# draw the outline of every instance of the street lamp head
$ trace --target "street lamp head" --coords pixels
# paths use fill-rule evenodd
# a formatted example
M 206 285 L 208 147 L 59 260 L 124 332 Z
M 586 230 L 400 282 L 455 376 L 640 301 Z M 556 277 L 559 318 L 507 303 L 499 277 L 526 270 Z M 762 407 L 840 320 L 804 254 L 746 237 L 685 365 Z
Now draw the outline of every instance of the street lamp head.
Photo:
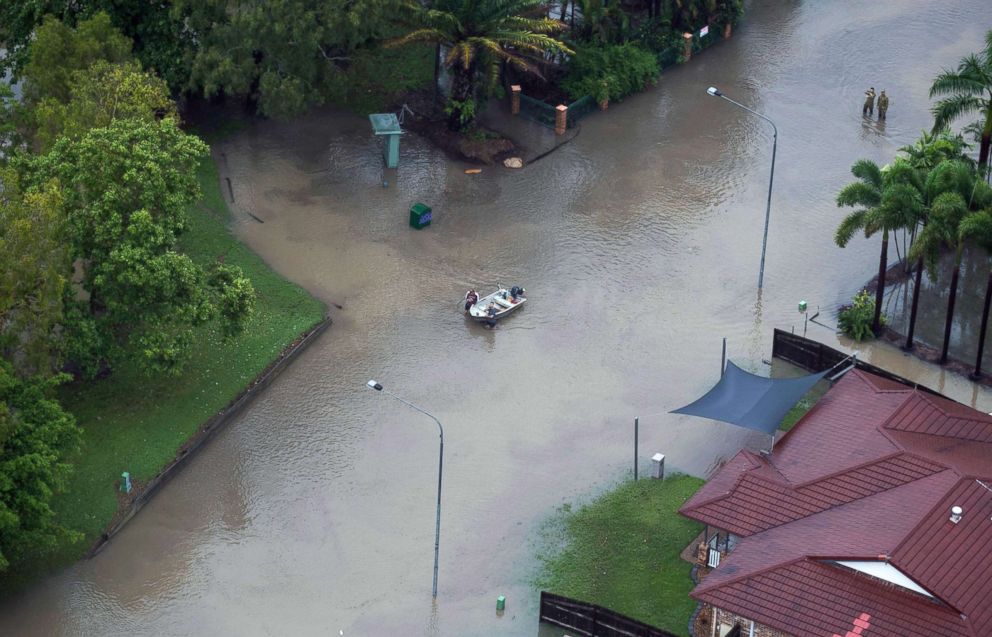
M 368 387 L 377 391 L 381 391 L 384 387 L 375 380 L 370 380 L 366 383 Z
M 721 96 L 723 95 L 721 91 L 716 88 L 711 86 L 707 89 L 707 93 L 712 96 Z

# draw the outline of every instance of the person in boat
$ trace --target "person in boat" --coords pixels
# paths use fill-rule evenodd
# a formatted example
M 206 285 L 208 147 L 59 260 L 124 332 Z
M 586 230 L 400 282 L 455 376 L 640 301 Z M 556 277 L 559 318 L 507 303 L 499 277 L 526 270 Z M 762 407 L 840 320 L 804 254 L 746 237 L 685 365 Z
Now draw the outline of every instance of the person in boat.
M 495 318 L 498 312 L 498 308 L 495 302 L 489 304 L 487 308 L 486 313 L 487 318 L 485 322 L 487 327 L 491 328 L 495 327 L 496 323 L 496 319 Z
M 511 300 L 515 303 L 518 297 L 522 297 L 524 293 L 524 288 L 517 286 L 513 286 L 510 291 L 510 296 Z
M 466 293 L 465 300 L 465 304 L 464 308 L 466 312 L 474 305 L 478 302 L 479 297 L 477 292 L 473 289 L 471 289 Z

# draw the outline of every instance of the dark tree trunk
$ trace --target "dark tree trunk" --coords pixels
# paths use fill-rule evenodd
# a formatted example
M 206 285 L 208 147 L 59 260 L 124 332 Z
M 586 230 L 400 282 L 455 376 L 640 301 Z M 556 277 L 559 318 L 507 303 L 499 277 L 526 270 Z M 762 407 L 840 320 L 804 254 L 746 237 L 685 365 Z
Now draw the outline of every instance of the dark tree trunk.
M 440 71 L 441 45 L 439 41 L 436 46 L 434 65 L 434 78 L 432 102 L 432 107 L 436 113 L 437 110 L 439 91 Z
M 990 146 L 992 146 L 992 134 L 983 134 L 980 143 L 979 160 L 979 164 L 988 165 L 988 163 L 990 152 Z
M 956 298 L 956 290 L 959 278 L 960 264 L 956 258 L 949 291 L 949 296 L 942 349 L 939 363 L 942 365 L 947 362 L 949 346 L 954 309 Z
M 453 131 L 459 131 L 468 127 L 472 122 L 463 120 L 463 111 L 474 98 L 474 87 L 473 82 L 475 70 L 474 63 L 467 69 L 457 63 L 451 67 L 451 101 L 456 104 L 452 104 L 448 118 L 448 128 Z
M 568 0 L 563 0 L 561 7 L 560 21 L 565 22 L 566 16 L 568 5 Z
M 914 289 L 907 338 L 904 348 L 910 351 L 913 347 L 913 340 L 922 280 L 923 264 L 923 260 L 921 256 L 917 262 L 916 268 Z
M 983 309 L 975 367 L 972 377 L 976 380 L 981 377 L 981 369 L 990 308 L 990 302 L 992 302 L 992 272 L 991 270 L 988 279 L 986 292 Z
M 875 302 L 875 312 L 872 327 L 873 332 L 877 335 L 880 333 L 881 323 L 881 310 L 883 301 L 887 263 L 888 232 L 886 229 L 883 233 L 879 269 Z

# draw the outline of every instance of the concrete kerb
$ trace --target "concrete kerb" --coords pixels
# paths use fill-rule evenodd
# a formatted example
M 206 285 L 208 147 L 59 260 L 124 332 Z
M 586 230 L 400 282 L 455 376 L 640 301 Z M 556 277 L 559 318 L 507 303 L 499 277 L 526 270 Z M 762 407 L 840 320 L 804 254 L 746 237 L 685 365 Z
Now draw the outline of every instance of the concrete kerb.
M 176 457 L 153 478 L 145 486 L 141 493 L 133 499 L 121 517 L 104 532 L 86 555 L 87 560 L 100 552 L 105 546 L 134 516 L 171 477 L 175 475 L 191 456 L 195 455 L 214 434 L 228 424 L 233 417 L 237 415 L 288 366 L 300 353 L 306 349 L 332 324 L 331 317 L 326 317 L 292 344 L 226 407 L 206 421 L 178 452 Z

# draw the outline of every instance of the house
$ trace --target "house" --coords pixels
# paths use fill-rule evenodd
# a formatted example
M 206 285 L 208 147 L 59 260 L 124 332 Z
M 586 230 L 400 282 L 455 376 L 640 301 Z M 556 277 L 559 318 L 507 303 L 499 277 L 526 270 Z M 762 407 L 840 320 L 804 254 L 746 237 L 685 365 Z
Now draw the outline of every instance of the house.
M 992 417 L 947 399 L 857 369 L 842 377 L 794 427 L 777 442 L 769 455 L 741 451 L 731 459 L 679 510 L 682 515 L 707 525 L 699 555 L 704 575 L 691 595 L 703 604 L 708 629 L 697 637 L 724 636 L 732 631 L 762 637 L 978 637 L 992 634 Z

